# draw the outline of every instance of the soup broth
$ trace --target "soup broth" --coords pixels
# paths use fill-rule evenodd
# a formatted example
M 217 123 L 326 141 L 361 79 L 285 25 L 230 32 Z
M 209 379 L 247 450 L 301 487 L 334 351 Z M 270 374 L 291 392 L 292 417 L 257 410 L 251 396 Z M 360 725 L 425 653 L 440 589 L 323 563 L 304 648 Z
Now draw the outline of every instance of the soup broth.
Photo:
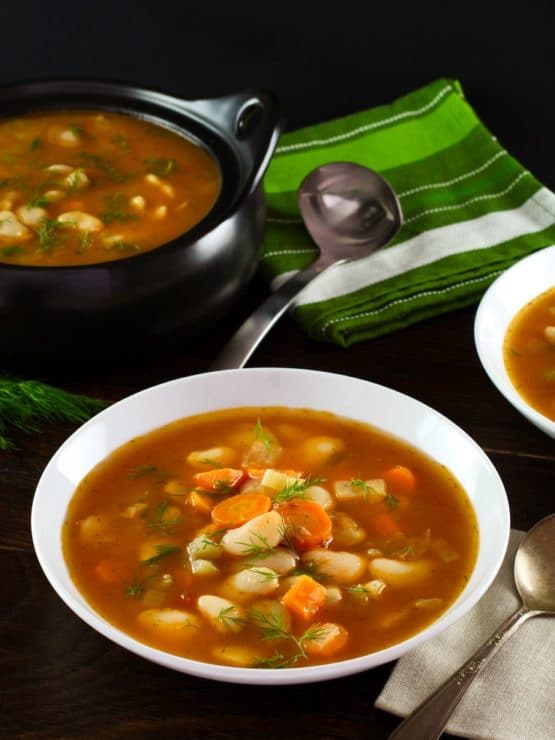
M 112 624 L 142 642 L 174 654 L 204 662 L 251 667 L 297 667 L 347 659 L 379 650 L 414 635 L 440 616 L 462 591 L 475 564 L 478 542 L 477 520 L 461 484 L 443 467 L 410 446 L 375 429 L 322 412 L 271 407 L 227 410 L 182 420 L 125 444 L 89 473 L 79 486 L 69 506 L 63 532 L 63 551 L 73 581 L 94 609 Z
M 0 261 L 20 265 L 52 266 L 89 264 L 119 259 L 148 251 L 172 240 L 195 226 L 212 208 L 220 191 L 219 169 L 213 157 L 202 147 L 164 127 L 130 116 L 107 112 L 66 111 L 31 115 L 0 121 Z
M 503 349 L 504 359 L 507 372 L 515 388 L 525 401 L 549 419 L 555 420 L 555 286 L 537 297 L 520 310 L 510 324 L 505 337 Z

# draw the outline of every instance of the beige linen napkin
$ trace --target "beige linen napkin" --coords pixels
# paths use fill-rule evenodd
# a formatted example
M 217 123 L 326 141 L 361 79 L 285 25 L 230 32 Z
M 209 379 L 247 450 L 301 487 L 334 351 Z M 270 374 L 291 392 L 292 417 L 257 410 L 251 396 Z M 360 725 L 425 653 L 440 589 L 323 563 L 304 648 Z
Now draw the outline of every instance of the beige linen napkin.
M 555 740 L 555 617 L 541 616 L 528 620 L 497 654 L 470 686 L 447 725 L 446 732 L 480 740 Z M 411 652 L 399 661 L 375 704 L 379 708 L 401 716 L 407 716 L 474 653 L 501 623 L 518 607 L 519 601 L 513 577 L 514 556 L 524 533 L 513 529 L 503 565 L 496 579 L 477 605 L 464 617 L 433 640 Z

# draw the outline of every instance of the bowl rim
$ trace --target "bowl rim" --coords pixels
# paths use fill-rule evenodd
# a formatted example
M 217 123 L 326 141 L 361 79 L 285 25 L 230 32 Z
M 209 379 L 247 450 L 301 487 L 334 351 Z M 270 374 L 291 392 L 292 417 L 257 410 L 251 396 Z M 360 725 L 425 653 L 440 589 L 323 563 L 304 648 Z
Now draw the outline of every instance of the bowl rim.
M 550 262 L 555 262 L 555 245 L 541 248 L 517 261 L 494 280 L 483 295 L 476 312 L 474 322 L 474 342 L 480 363 L 490 380 L 507 401 L 524 417 L 543 432 L 555 438 L 555 422 L 530 405 L 517 391 L 510 379 L 503 360 L 503 341 L 509 325 L 518 312 L 532 300 L 555 285 L 555 275 L 551 276 L 547 270 L 537 269 Z M 519 280 L 520 293 L 517 298 L 513 289 L 515 279 L 522 273 L 528 276 L 532 274 L 538 277 L 534 282 Z M 503 299 L 515 301 L 509 310 Z M 495 341 L 491 342 L 492 332 L 496 332 Z
M 363 671 L 397 659 L 445 630 L 471 609 L 488 589 L 502 565 L 510 535 L 510 509 L 503 483 L 492 462 L 481 448 L 470 436 L 447 417 L 426 404 L 410 396 L 382 385 L 343 374 L 297 368 L 259 367 L 209 372 L 167 381 L 145 389 L 124 398 L 105 409 L 77 429 L 58 449 L 48 463 L 39 479 L 33 499 L 31 513 L 31 533 L 36 556 L 49 582 L 65 604 L 87 624 L 108 639 L 135 654 L 157 664 L 198 677 L 232 683 L 266 685 L 297 684 L 329 680 Z M 495 484 L 500 516 L 495 532 L 499 535 L 494 554 L 487 563 L 486 573 L 470 593 L 465 587 L 447 611 L 423 630 L 400 642 L 378 651 L 354 658 L 320 665 L 278 669 L 267 669 L 227 666 L 181 657 L 146 645 L 113 626 L 84 601 L 78 601 L 59 579 L 52 569 L 42 531 L 40 512 L 43 506 L 49 477 L 53 475 L 59 458 L 90 429 L 111 416 L 123 412 L 129 404 L 147 402 L 158 393 L 169 392 L 183 384 L 203 382 L 204 378 L 231 377 L 237 373 L 246 378 L 264 374 L 271 380 L 283 376 L 293 379 L 301 374 L 322 382 L 335 378 L 347 383 L 354 383 L 402 403 L 408 404 L 419 413 L 428 415 L 454 433 L 473 450 L 487 474 Z M 60 558 L 64 569 L 69 572 L 62 553 L 61 530 L 58 534 L 56 557 Z M 128 437 L 140 436 L 163 425 L 157 423 Z M 476 571 L 482 540 L 481 532 L 473 576 Z M 382 428 L 388 434 L 403 440 L 400 435 Z M 111 442 L 109 452 L 122 445 Z M 244 407 L 244 404 L 232 404 L 226 408 Z M 476 510 L 469 495 L 470 503 L 480 524 Z M 426 455 L 433 458 L 431 452 L 418 448 Z M 375 423 L 361 420 L 366 424 L 379 428 Z M 87 472 L 97 464 L 87 463 Z M 174 421 L 183 417 L 178 414 L 173 416 Z M 272 407 L 285 404 L 267 403 Z M 345 415 L 330 411 L 340 417 Z

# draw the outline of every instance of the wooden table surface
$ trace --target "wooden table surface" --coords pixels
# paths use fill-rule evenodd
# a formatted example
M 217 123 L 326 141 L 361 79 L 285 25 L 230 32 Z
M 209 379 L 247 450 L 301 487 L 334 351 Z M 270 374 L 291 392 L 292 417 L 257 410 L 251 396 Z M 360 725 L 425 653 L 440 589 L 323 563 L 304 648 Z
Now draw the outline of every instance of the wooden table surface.
M 65 606 L 49 585 L 34 555 L 28 519 L 36 483 L 47 461 L 75 427 L 69 424 L 46 425 L 40 433 L 14 435 L 17 449 L 0 456 L 0 558 L 2 578 L 0 593 L 0 692 L 4 709 L 0 729 L 0 736 L 10 738 L 166 738 L 329 739 L 386 738 L 399 720 L 374 708 L 374 702 L 388 678 L 392 664 L 342 679 L 310 685 L 273 688 L 222 684 L 172 672 L 133 655 L 94 632 Z M 468 432 L 489 455 L 505 484 L 510 501 L 513 528 L 526 529 L 553 510 L 553 475 L 555 456 L 553 441 L 522 419 L 491 385 L 479 363 L 473 346 L 474 307 L 448 314 L 346 350 L 307 339 L 289 317 L 282 319 L 253 356 L 251 366 L 288 366 L 340 372 L 377 382 L 411 395 L 439 410 Z M 235 312 L 205 338 L 122 362 L 110 369 L 92 368 L 76 372 L 75 366 L 55 369 L 40 378 L 64 388 L 114 401 L 152 384 L 207 369 L 228 336 L 266 292 L 255 281 Z

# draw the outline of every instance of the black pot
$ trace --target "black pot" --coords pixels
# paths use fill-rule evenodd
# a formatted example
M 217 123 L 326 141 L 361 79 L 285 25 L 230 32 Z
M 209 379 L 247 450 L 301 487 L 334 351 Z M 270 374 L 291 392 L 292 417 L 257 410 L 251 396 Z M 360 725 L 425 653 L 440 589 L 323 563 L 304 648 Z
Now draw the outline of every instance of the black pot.
M 7 365 L 69 357 L 92 356 L 109 349 L 120 353 L 175 334 L 195 335 L 228 310 L 255 273 L 265 225 L 265 203 L 260 182 L 276 144 L 280 126 L 278 104 L 272 93 L 262 90 L 247 90 L 224 97 L 191 101 L 126 84 L 86 81 L 54 81 L 14 85 L 0 89 L 0 116 L 10 117 L 29 112 L 66 109 L 96 109 L 138 115 L 182 133 L 207 148 L 220 165 L 222 184 L 220 196 L 210 213 L 189 232 L 152 251 L 116 261 L 83 266 L 37 267 L 0 264 L 0 329 L 3 363 Z

